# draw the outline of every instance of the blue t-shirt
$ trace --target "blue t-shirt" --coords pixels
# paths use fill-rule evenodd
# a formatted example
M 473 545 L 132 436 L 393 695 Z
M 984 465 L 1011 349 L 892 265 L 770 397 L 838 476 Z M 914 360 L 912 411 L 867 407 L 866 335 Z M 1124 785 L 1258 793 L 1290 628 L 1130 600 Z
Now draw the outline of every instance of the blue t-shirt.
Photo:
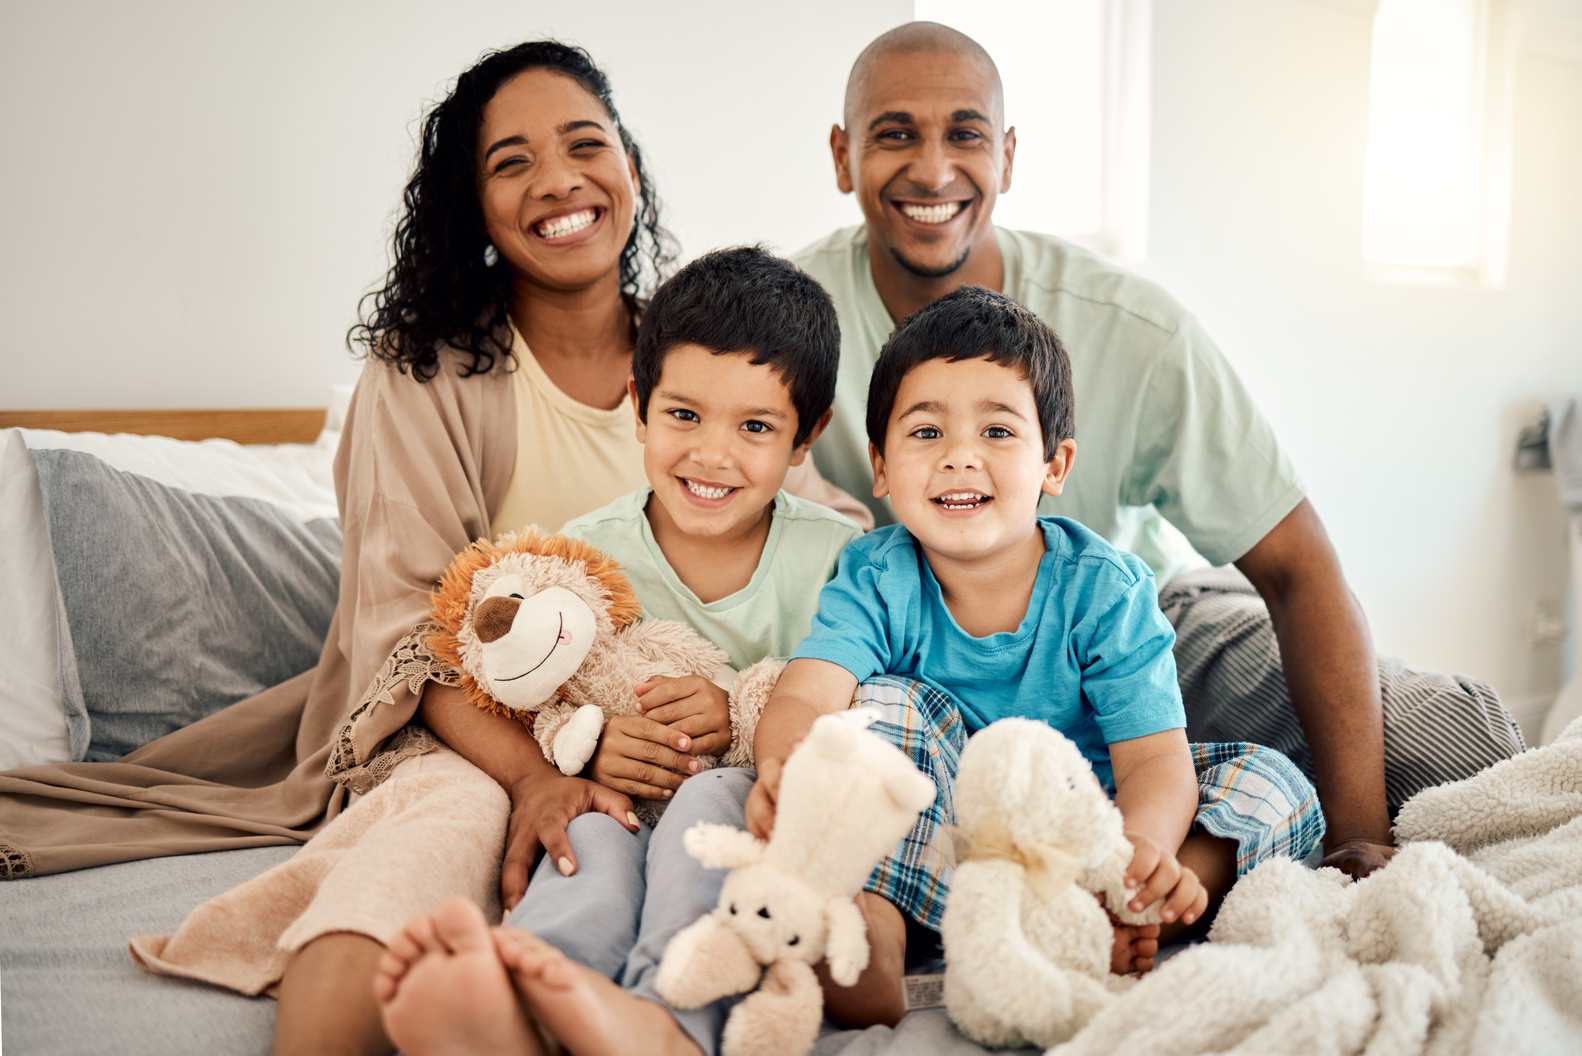
M 1186 726 L 1173 657 L 1174 631 L 1159 609 L 1152 573 L 1141 559 L 1117 550 L 1079 523 L 1062 517 L 1039 517 L 1046 545 L 1026 614 L 1017 630 L 973 638 L 958 625 L 943 600 L 941 589 L 913 536 L 900 524 L 879 529 L 849 544 L 841 554 L 836 577 L 823 588 L 811 633 L 796 650 L 795 657 L 820 659 L 842 666 L 860 681 L 881 673 L 913 678 L 950 695 L 959 705 L 970 733 L 1006 716 L 1041 719 L 1073 740 L 1107 788 L 1114 788 L 1107 744 Z

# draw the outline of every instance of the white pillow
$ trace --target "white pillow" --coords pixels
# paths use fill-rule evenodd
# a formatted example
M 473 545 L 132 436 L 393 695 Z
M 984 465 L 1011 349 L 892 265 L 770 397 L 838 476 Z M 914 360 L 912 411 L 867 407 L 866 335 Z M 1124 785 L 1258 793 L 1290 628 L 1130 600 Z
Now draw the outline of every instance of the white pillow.
M 36 469 L 20 430 L 8 429 L 0 434 L 0 541 L 0 669 L 0 771 L 74 759 L 62 697 L 53 559 Z M 87 730 L 79 734 L 85 748 Z
M 112 467 L 201 495 L 267 500 L 301 523 L 338 516 L 332 466 L 349 387 L 337 387 L 324 431 L 314 444 L 240 445 L 228 440 L 180 441 L 164 437 L 17 429 L 0 429 L 0 635 L 0 770 L 81 759 L 89 741 L 86 722 L 70 727 L 62 689 L 54 559 L 42 497 L 30 449 L 71 449 L 94 455 Z

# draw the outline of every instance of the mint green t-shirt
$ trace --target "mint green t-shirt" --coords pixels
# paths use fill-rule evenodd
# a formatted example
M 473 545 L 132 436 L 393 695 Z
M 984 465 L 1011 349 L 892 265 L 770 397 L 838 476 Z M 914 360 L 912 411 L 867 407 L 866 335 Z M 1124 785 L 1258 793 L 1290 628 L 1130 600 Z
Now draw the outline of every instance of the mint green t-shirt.
M 703 603 L 678 577 L 658 546 L 644 511 L 653 489 L 645 487 L 567 523 L 561 533 L 592 544 L 622 564 L 646 617 L 676 620 L 689 625 L 725 652 L 738 672 L 764 658 L 788 658 L 810 630 L 821 588 L 834 575 L 841 550 L 862 532 L 854 523 L 829 508 L 779 492 L 774 501 L 769 532 L 754 575 L 742 590 L 711 603 Z
M 1159 584 L 1195 565 L 1228 563 L 1242 556 L 1300 502 L 1306 489 L 1244 385 L 1196 319 L 1157 285 L 1052 236 L 997 228 L 1006 294 L 1036 313 L 1057 332 L 1072 361 L 1076 402 L 1077 459 L 1062 496 L 1042 500 L 1039 513 L 1074 518 L 1120 548 L 1135 553 L 1150 565 Z M 874 499 L 865 423 L 868 382 L 880 348 L 895 326 L 872 283 L 865 228 L 860 224 L 837 232 L 795 254 L 792 260 L 826 287 L 838 310 L 842 340 L 834 419 L 813 449 L 816 465 L 830 482 L 867 502 L 880 525 L 895 522 L 887 501 Z

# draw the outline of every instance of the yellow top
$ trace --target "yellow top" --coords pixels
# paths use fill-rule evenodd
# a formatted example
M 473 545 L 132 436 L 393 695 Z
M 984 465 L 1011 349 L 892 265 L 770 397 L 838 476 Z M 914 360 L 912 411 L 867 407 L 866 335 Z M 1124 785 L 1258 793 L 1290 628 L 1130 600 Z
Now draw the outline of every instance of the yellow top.
M 533 524 L 557 532 L 565 522 L 606 505 L 621 496 L 647 484 L 643 468 L 642 447 L 635 437 L 635 415 L 628 401 L 609 411 L 578 402 L 558 388 L 544 371 L 513 326 L 513 351 L 516 362 L 513 379 L 517 415 L 516 458 L 509 485 L 490 528 L 495 536 Z

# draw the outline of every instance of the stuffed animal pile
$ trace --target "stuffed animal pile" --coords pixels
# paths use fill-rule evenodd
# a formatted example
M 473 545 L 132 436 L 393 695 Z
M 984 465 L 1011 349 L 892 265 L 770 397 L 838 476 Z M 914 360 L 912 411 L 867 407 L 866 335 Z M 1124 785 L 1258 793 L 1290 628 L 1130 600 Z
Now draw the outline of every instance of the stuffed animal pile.
M 933 783 L 898 749 L 864 729 L 874 713 L 859 709 L 819 718 L 784 766 L 773 833 L 767 843 L 729 826 L 698 824 L 686 833 L 686 851 L 709 868 L 730 868 L 717 908 L 674 936 L 663 956 L 656 983 L 659 994 L 677 1008 L 697 1008 L 727 995 L 758 989 L 732 1009 L 722 1039 L 723 1056 L 802 1056 L 814 1046 L 822 1016 L 822 993 L 813 967 L 827 957 L 832 978 L 840 985 L 853 985 L 869 961 L 864 919 L 854 900 L 874 866 L 898 843 L 937 794 Z
M 957 865 L 941 927 L 946 960 L 944 994 L 948 1015 L 966 1036 L 989 1046 L 1053 1045 L 1068 1039 L 1133 980 L 1110 975 L 1113 926 L 1094 893 L 1125 923 L 1157 923 L 1159 902 L 1136 914 L 1128 909 L 1124 875 L 1134 849 L 1124 835 L 1122 818 L 1072 741 L 1042 722 L 1012 718 L 995 722 L 969 739 L 960 761 L 955 789 Z
M 756 722 L 784 664 L 778 661 L 762 661 L 736 677 L 723 653 L 682 622 L 640 619 L 640 605 L 616 562 L 589 544 L 530 527 L 492 542 L 480 540 L 458 555 L 431 596 L 431 617 L 441 630 L 427 641 L 436 655 L 456 668 L 469 699 L 485 710 L 517 718 L 529 726 L 548 760 L 569 776 L 579 773 L 593 754 L 607 718 L 636 713 L 635 685 L 655 676 L 701 675 L 730 690 L 731 747 L 717 761 L 728 766 L 749 765 Z M 643 813 L 653 819 L 660 805 L 645 803 Z

